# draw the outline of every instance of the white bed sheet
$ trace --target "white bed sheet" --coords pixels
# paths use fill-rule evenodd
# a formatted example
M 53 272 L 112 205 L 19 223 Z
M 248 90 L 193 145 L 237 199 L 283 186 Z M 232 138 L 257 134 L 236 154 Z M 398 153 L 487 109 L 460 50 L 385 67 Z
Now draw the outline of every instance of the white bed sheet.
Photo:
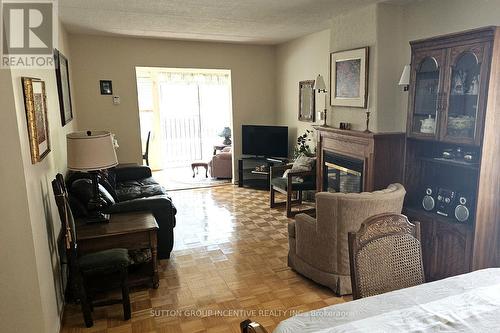
M 371 333 L 388 332 L 500 332 L 500 268 L 490 268 L 420 285 L 354 301 L 331 306 L 297 315 L 281 322 L 273 333 L 316 333 L 367 332 Z

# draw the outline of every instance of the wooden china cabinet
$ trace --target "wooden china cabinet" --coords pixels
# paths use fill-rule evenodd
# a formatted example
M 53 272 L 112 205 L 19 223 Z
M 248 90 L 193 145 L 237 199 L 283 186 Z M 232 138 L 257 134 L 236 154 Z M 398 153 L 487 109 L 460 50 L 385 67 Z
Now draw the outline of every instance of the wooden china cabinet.
M 424 263 L 427 280 L 435 280 L 486 267 L 500 266 L 500 78 L 500 29 L 496 27 L 487 27 L 459 33 L 411 42 L 412 53 L 405 160 L 405 185 L 407 192 L 404 211 L 410 218 L 421 222 Z M 465 219 L 455 217 L 467 210 L 470 216 Z M 424 206 L 424 198 L 435 204 Z

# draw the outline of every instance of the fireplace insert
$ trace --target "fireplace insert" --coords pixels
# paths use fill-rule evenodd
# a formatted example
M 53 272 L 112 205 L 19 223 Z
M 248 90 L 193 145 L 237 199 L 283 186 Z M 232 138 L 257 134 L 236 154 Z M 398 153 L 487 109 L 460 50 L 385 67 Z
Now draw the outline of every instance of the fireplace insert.
M 334 193 L 338 192 L 345 193 L 359 193 L 363 191 L 363 178 L 364 162 L 361 160 L 330 152 L 324 150 L 323 179 L 324 182 L 323 187 L 324 191 Z

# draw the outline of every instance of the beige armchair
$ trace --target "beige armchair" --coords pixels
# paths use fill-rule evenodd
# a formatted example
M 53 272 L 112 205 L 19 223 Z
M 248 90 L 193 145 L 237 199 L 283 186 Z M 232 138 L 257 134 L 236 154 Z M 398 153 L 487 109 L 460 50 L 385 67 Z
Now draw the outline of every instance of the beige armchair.
M 219 153 L 214 155 L 207 165 L 209 165 L 211 177 L 215 178 L 219 178 L 228 179 L 232 178 L 232 152 L 230 147 L 226 147 Z
M 304 214 L 296 215 L 295 220 L 288 223 L 289 245 L 288 265 L 294 270 L 320 284 L 329 287 L 338 295 L 351 294 L 351 285 L 348 244 L 348 233 L 358 230 L 364 220 L 371 216 L 383 213 L 401 213 L 404 197 L 406 192 L 402 184 L 392 184 L 386 189 L 369 193 L 328 193 L 324 192 L 316 194 L 316 219 Z

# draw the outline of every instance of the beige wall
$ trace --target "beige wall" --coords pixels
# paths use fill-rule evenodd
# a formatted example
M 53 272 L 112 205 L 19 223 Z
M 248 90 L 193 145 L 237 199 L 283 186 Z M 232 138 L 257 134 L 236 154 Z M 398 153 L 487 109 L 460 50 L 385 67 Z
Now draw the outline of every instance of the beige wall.
M 12 69 L 11 74 L 11 95 L 13 104 L 7 106 L 6 111 L 11 111 L 8 132 L 2 131 L 3 135 L 8 134 L 9 141 L 16 149 L 16 153 L 8 154 L 2 149 L 2 156 L 9 157 L 9 168 L 14 168 L 22 173 L 15 178 L 16 184 L 9 187 L 9 196 L 13 196 L 17 190 L 21 193 L 16 199 L 20 202 L 1 212 L 11 211 L 27 215 L 11 223 L 4 234 L 10 236 L 7 244 L 16 243 L 2 250 L 2 254 L 15 253 L 18 267 L 13 271 L 5 273 L 16 278 L 21 282 L 26 278 L 26 289 L 30 294 L 23 297 L 0 297 L 4 301 L 8 299 L 7 305 L 11 306 L 10 302 L 19 298 L 28 311 L 32 306 L 36 312 L 35 314 L 13 307 L 19 311 L 9 318 L 12 328 L 11 332 L 58 332 L 60 325 L 60 319 L 63 308 L 63 296 L 61 291 L 60 270 L 56 241 L 61 227 L 50 183 L 58 172 L 66 173 L 66 133 L 74 131 L 77 125 L 75 108 L 74 113 L 75 120 L 63 127 L 61 125 L 55 70 L 27 69 Z M 31 161 L 21 80 L 23 76 L 40 78 L 45 81 L 47 101 L 51 151 L 42 161 L 34 165 Z M 67 44 L 67 34 L 60 25 L 58 49 L 72 61 Z M 15 283 L 10 286 L 4 286 L 3 276 L 1 292 L 9 293 L 15 290 L 25 293 L 24 286 L 15 287 Z M 31 251 L 30 261 L 17 256 L 18 251 L 20 255 L 24 252 Z M 19 330 L 15 327 L 32 326 L 36 329 Z M 17 245 L 23 248 L 19 251 L 15 250 Z
M 407 41 L 430 37 L 443 34 L 457 32 L 464 30 L 482 27 L 490 25 L 500 25 L 500 0 L 428 0 L 422 1 L 411 2 L 404 7 L 403 20 Z
M 233 124 L 233 138 L 236 160 L 241 152 L 241 124 L 273 124 L 275 120 L 275 65 L 274 48 L 270 46 L 259 46 L 219 43 L 194 42 L 151 39 L 109 37 L 82 35 L 71 35 L 70 41 L 74 64 L 73 81 L 75 88 L 75 104 L 80 111 L 79 123 L 80 129 L 106 129 L 116 134 L 120 145 L 118 155 L 120 162 L 141 162 L 142 155 L 136 85 L 135 66 L 154 67 L 223 69 L 230 69 L 232 78 Z M 121 105 L 113 105 L 111 96 L 101 96 L 99 92 L 99 79 L 108 79 L 113 81 L 113 93 L 121 97 Z
M 2 108 L 0 115 L 0 130 L 3 138 L 0 142 L 1 161 L 0 166 L 0 182 L 5 190 L 0 203 L 0 210 L 2 214 L 0 222 L 0 295 L 0 315 L 1 331 L 6 333 L 21 332 L 36 332 L 43 323 L 42 309 L 34 246 L 29 211 L 27 191 L 26 191 L 20 140 L 10 71 L 3 68 L 0 72 L 0 85 Z
M 308 80 L 315 80 L 318 74 L 321 74 L 327 82 L 328 77 L 329 59 L 328 60 L 329 48 L 330 30 L 324 30 L 277 46 L 276 51 L 276 82 L 277 124 L 289 126 L 289 151 L 291 155 L 295 146 L 297 136 L 303 134 L 306 129 L 312 129 L 312 123 L 306 122 L 302 122 L 298 120 L 298 111 L 299 81 Z M 324 110 L 324 93 L 316 95 L 316 110 Z M 315 124 L 323 123 L 318 118 Z
M 401 45 L 407 44 L 404 39 L 404 33 L 402 27 L 403 22 L 402 11 L 402 7 L 393 5 L 379 4 L 377 7 L 377 55 L 376 70 L 374 73 L 377 92 L 376 105 L 376 128 L 378 132 L 397 131 L 404 131 L 404 125 L 406 117 L 406 108 L 401 105 L 401 100 L 406 96 L 403 92 L 403 88 L 398 85 L 403 67 L 406 63 L 402 56 L 401 49 Z
M 377 9 L 376 5 L 372 5 L 351 11 L 333 18 L 331 23 L 330 52 L 346 50 L 368 46 L 370 47 L 368 92 L 370 96 L 370 109 L 372 114 L 371 131 L 377 131 L 377 111 L 376 107 L 377 99 L 377 85 L 375 84 L 378 70 L 376 65 L 377 57 L 377 51 L 376 44 L 377 36 L 376 32 L 377 20 Z M 328 124 L 332 126 L 339 127 L 339 122 L 350 122 L 353 129 L 360 130 L 365 130 L 365 109 L 345 107 L 331 107 Z M 326 86 L 330 87 L 329 80 Z

